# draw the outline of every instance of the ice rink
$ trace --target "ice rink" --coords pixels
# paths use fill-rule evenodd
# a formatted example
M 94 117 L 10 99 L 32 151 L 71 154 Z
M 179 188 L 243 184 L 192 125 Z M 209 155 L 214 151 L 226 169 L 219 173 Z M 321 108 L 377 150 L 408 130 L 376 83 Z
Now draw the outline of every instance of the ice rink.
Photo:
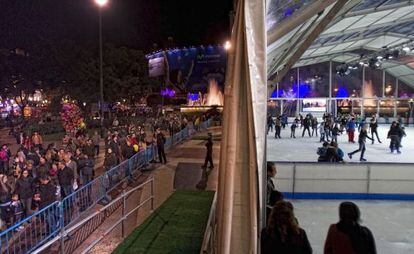
M 281 135 L 282 139 L 275 139 L 274 134 L 274 130 L 267 135 L 267 161 L 286 161 L 309 162 L 316 162 L 318 157 L 316 153 L 317 148 L 323 145 L 319 141 L 319 137 L 309 137 L 307 133 L 305 135 L 302 139 L 302 133 L 303 129 L 299 128 L 296 129 L 296 139 L 290 137 L 290 125 L 283 129 L 282 128 Z M 406 137 L 404 137 L 402 143 L 401 154 L 391 154 L 389 147 L 390 140 L 386 138 L 390 125 L 383 124 L 379 126 L 378 131 L 382 144 L 379 144 L 376 139 L 374 145 L 372 145 L 370 140 L 367 139 L 367 143 L 365 157 L 368 162 L 389 162 L 414 163 L 414 127 L 405 127 Z M 346 154 L 355 150 L 358 149 L 358 130 L 355 133 L 355 139 L 356 143 L 348 143 L 348 138 L 346 132 L 339 136 L 338 137 L 338 143 L 340 148 L 344 151 L 345 155 L 344 160 L 347 161 L 359 162 L 359 154 L 355 154 L 351 161 Z
M 367 226 L 372 231 L 375 238 L 378 254 L 410 254 L 414 253 L 414 202 L 382 201 L 363 201 L 359 200 L 354 202 L 359 206 L 361 213 L 362 225 Z M 295 214 L 299 221 L 300 225 L 306 232 L 315 254 L 319 254 L 323 253 L 323 248 L 327 232 L 330 225 L 338 222 L 338 210 L 339 204 L 343 201 L 337 200 L 293 200 Z

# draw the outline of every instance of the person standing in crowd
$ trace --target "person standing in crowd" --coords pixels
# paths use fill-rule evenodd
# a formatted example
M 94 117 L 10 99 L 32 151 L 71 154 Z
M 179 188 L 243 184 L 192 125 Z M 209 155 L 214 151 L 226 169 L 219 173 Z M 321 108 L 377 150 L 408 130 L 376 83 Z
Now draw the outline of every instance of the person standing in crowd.
M 160 163 L 164 163 L 165 165 L 167 162 L 164 147 L 166 140 L 166 139 L 163 133 L 162 133 L 160 128 L 157 128 L 155 138 L 156 136 L 156 139 L 158 155 Z
M 273 128 L 274 124 L 273 117 L 270 115 L 268 115 L 267 122 L 267 134 L 270 132 L 268 131 L 273 132 Z
M 389 147 L 392 154 L 395 150 L 399 154 L 401 153 L 400 148 L 400 138 L 402 135 L 401 130 L 399 127 L 398 123 L 394 121 L 395 122 L 392 122 L 390 129 L 387 135 L 387 138 L 390 139 L 390 145 Z
M 32 144 L 36 147 L 41 148 L 42 144 L 43 144 L 43 140 L 41 135 L 38 132 L 34 132 L 34 135 L 32 137 Z
M 34 196 L 33 200 L 35 200 L 38 204 L 38 210 L 40 210 L 46 207 L 56 201 L 56 186 L 52 183 L 51 182 L 49 176 L 45 176 L 40 179 L 40 184 L 36 194 Z
M 324 250 L 324 254 L 359 254 L 357 253 L 366 254 L 376 254 L 377 252 L 374 238 L 372 232 L 366 227 L 360 225 L 360 211 L 357 205 L 352 202 L 342 202 L 339 207 L 339 222 L 330 226 L 328 232 L 325 242 Z
M 73 187 L 74 177 L 73 170 L 67 166 L 66 165 L 64 161 L 59 161 L 58 164 L 58 179 L 61 190 L 61 194 L 62 198 L 64 198 L 70 195 L 73 191 Z
M 212 169 L 214 168 L 212 155 L 213 151 L 213 146 L 212 133 L 208 133 L 208 138 L 206 144 L 205 143 L 206 149 L 206 154 L 205 161 L 202 167 L 202 168 L 206 169 L 207 168 L 207 164 L 210 164 L 209 168 Z
M 11 225 L 13 225 L 21 221 L 24 217 L 24 209 L 22 203 L 19 198 L 19 195 L 15 193 L 15 194 L 12 195 L 12 197 L 10 205 L 11 221 L 12 221 Z M 17 230 L 22 230 L 23 228 L 23 226 L 19 226 Z
M 304 137 L 306 130 L 308 133 L 309 137 L 311 137 L 310 126 L 311 128 L 311 118 L 310 120 L 309 116 L 306 116 L 304 120 L 303 119 L 303 124 L 304 128 L 302 134 L 302 138 Z
M 11 188 L 7 182 L 8 178 L 5 174 L 0 174 L 0 217 L 1 219 L 6 225 L 10 225 L 11 221 L 10 222 L 9 212 L 9 208 L 11 200 Z
M 273 178 L 276 176 L 277 172 L 276 165 L 272 162 L 267 162 L 267 197 L 266 201 L 268 205 L 269 204 L 270 198 L 271 193 L 276 190 L 275 183 L 274 185 Z
M 276 253 L 281 254 L 310 254 L 313 252 L 305 231 L 299 227 L 297 220 L 294 215 L 293 207 L 289 202 L 283 201 L 277 201 L 270 214 L 267 227 L 262 230 L 261 235 L 261 254 L 272 254 Z
M 80 178 L 83 185 L 85 185 L 92 181 L 94 173 L 94 160 L 90 158 L 88 154 L 83 154 L 85 155 L 82 155 L 78 162 L 78 166 L 80 174 Z
M 0 150 L 0 174 L 8 174 L 9 168 L 9 163 L 11 155 L 11 153 L 7 146 L 7 145 L 4 144 Z
M 277 139 L 279 138 L 280 140 L 281 136 L 281 121 L 279 116 L 278 116 L 275 121 L 275 138 Z
M 370 125 L 369 125 L 371 132 L 372 144 L 374 144 L 374 134 L 375 134 L 377 139 L 379 143 L 382 143 L 379 138 L 377 130 L 378 129 L 378 125 L 377 121 L 375 117 L 373 117 L 370 122 Z
M 99 145 L 101 138 L 99 134 L 98 135 L 98 131 L 95 131 L 93 136 L 92 137 L 93 144 L 95 149 L 95 155 L 98 156 L 99 154 Z
M 348 142 L 355 143 L 354 139 L 354 135 L 356 126 L 355 120 L 354 118 L 350 118 L 352 119 L 347 122 L 347 130 L 348 138 Z
M 340 130 L 338 126 L 338 124 L 335 124 L 332 130 L 332 142 L 337 142 L 335 143 L 339 142 L 337 140 L 337 138 L 340 134 Z
M 27 216 L 31 215 L 32 211 L 31 206 L 32 208 L 32 198 L 34 194 L 34 181 L 32 177 L 29 174 L 28 170 L 23 170 L 21 175 L 19 179 L 17 180 L 15 188 L 15 193 L 18 194 L 23 205 L 24 209 L 25 216 Z
M 297 123 L 294 121 L 291 125 L 291 133 L 290 137 L 292 138 L 296 138 L 295 133 L 297 127 Z
M 318 137 L 318 121 L 316 117 L 313 117 L 312 120 L 311 124 L 312 126 L 312 138 L 315 134 L 316 137 Z
M 96 149 L 93 143 L 93 140 L 92 139 L 88 139 L 86 143 L 86 144 L 83 149 L 83 153 L 88 155 L 88 157 L 93 159 L 95 156 L 96 152 L 95 148 Z
M 363 127 L 360 132 L 359 135 L 358 141 L 359 147 L 358 149 L 350 153 L 348 153 L 349 158 L 352 159 L 352 156 L 356 153 L 361 152 L 360 159 L 360 161 L 366 161 L 366 158 L 365 160 L 364 156 L 366 150 L 366 146 L 365 146 L 367 138 L 371 140 L 372 142 L 372 140 L 368 135 L 366 126 L 363 126 Z

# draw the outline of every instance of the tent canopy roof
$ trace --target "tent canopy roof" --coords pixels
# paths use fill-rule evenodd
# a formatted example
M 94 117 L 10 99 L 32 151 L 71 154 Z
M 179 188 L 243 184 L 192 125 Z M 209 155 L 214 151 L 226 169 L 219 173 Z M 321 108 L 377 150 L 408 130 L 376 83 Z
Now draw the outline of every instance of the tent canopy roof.
M 344 62 L 358 61 L 361 57 L 383 51 L 388 48 L 397 48 L 414 41 L 414 1 L 402 0 L 361 0 L 355 1 L 351 0 L 344 9 L 348 9 L 336 17 L 305 52 L 293 67 L 297 67 L 329 61 Z M 282 37 L 268 43 L 268 77 L 274 75 L 285 63 L 277 56 L 289 57 L 289 51 L 294 51 L 309 27 L 312 23 L 320 20 L 322 16 L 315 15 L 312 19 L 304 20 L 301 26 L 297 27 Z M 267 15 L 268 34 L 291 17 L 316 1 L 312 0 L 299 1 L 271 0 Z M 409 53 L 404 57 L 404 61 L 390 61 L 384 62 L 382 67 L 392 75 L 398 77 L 402 76 L 404 82 L 414 85 L 414 55 Z

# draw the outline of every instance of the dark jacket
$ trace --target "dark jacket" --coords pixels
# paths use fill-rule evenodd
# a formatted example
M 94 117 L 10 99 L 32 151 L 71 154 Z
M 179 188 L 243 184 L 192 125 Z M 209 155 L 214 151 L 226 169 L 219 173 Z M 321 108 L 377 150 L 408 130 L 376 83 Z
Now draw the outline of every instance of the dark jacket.
M 369 137 L 367 131 L 365 130 L 361 130 L 361 131 L 358 138 L 358 142 L 361 143 L 365 143 L 367 138 L 371 140 L 373 139 Z
M 157 145 L 160 148 L 164 148 L 164 144 L 166 141 L 166 139 L 163 133 L 161 132 L 156 135 Z
M 350 236 L 338 229 L 338 224 L 332 224 L 329 229 L 325 243 L 324 250 L 324 254 L 355 254 L 359 253 L 370 254 L 376 254 L 376 250 L 375 241 L 373 236 L 371 232 L 368 228 L 361 226 L 355 227 L 353 234 L 358 240 L 360 246 L 360 250 L 358 252 L 354 250 Z
M 207 154 L 212 154 L 213 148 L 213 142 L 211 138 L 209 138 L 206 143 L 205 145 L 207 149 Z
M 39 208 L 40 209 L 41 209 L 51 204 L 55 201 L 56 201 L 56 186 L 50 182 L 47 184 L 41 184 L 39 187 L 38 194 L 40 195 Z
M 91 145 L 86 145 L 84 148 L 84 152 L 87 156 L 88 155 L 89 158 L 94 158 L 95 154 L 95 148 L 93 144 Z
M 109 154 L 105 157 L 104 163 L 104 167 L 106 171 L 110 170 L 111 169 L 117 165 L 118 164 L 118 160 L 115 154 L 113 153 Z
M 273 253 L 281 254 L 312 254 L 312 249 L 308 240 L 306 233 L 303 229 L 299 229 L 299 234 L 294 234 L 293 232 L 289 232 L 284 242 L 282 242 L 280 234 L 277 230 L 275 232 L 271 233 L 268 232 L 267 228 L 263 228 L 261 235 L 261 254 L 275 254 Z
M 90 176 L 93 175 L 94 166 L 94 162 L 93 159 L 89 158 L 81 158 L 79 161 L 78 167 L 82 175 L 86 175 Z
M 71 186 L 73 182 L 74 178 L 74 174 L 72 169 L 66 166 L 62 169 L 59 169 L 58 172 L 58 180 L 60 185 L 63 186 Z
M 29 177 L 22 177 L 17 180 L 15 188 L 15 193 L 17 193 L 19 195 L 20 199 L 27 199 L 32 197 L 34 193 L 34 187 L 33 182 L 34 182 L 33 178 Z

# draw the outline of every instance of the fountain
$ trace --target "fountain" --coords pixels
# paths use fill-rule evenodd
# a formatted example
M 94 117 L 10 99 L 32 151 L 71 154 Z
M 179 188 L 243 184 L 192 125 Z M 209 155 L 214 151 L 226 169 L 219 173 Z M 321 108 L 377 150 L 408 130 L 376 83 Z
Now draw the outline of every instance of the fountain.
M 209 85 L 208 92 L 205 104 L 207 106 L 215 106 L 213 105 L 219 106 L 223 106 L 224 99 L 223 94 L 220 89 L 218 83 L 216 79 L 209 79 Z

